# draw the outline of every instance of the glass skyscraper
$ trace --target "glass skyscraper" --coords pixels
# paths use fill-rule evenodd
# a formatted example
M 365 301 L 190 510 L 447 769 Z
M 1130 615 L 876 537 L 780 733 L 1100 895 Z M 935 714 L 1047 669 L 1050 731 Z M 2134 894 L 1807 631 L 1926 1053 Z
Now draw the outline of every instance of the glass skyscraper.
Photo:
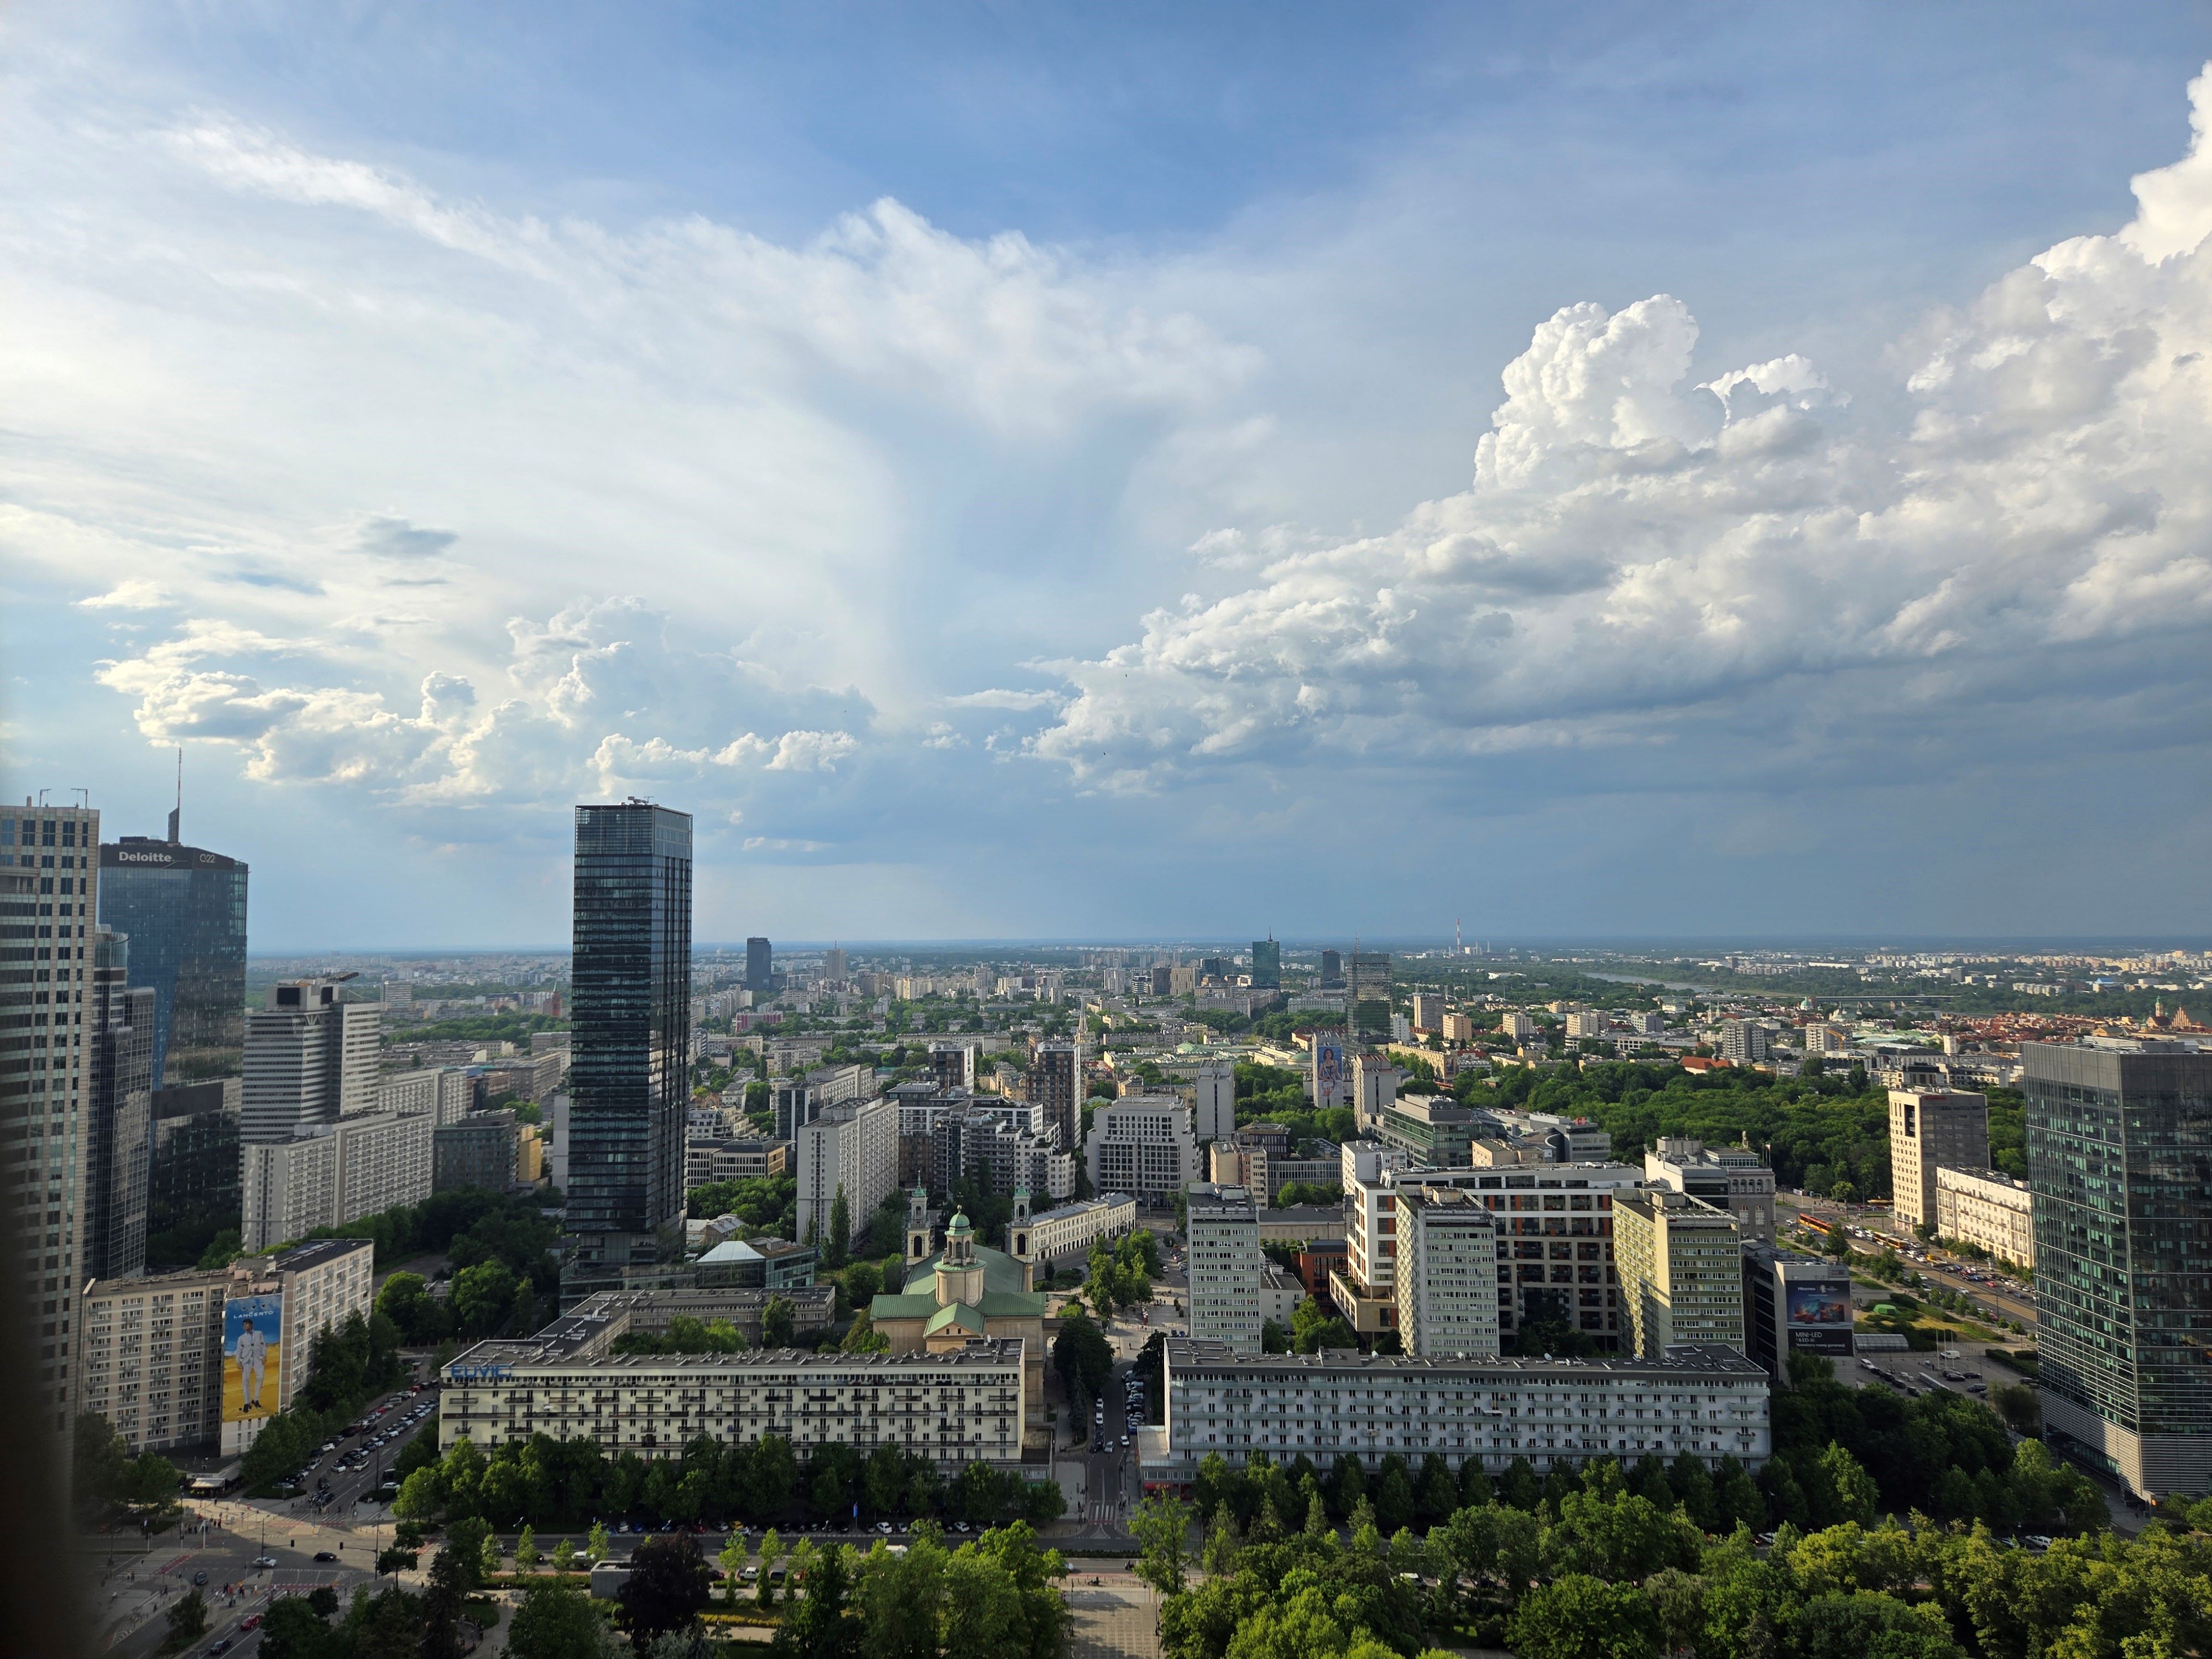
M 84 1121 L 84 1188 L 82 1273 L 86 1279 L 133 1277 L 145 1269 L 148 1240 L 152 1109 L 151 1031 L 155 996 L 151 988 L 128 987 L 127 939 L 103 924 L 95 930 L 90 1000 L 88 1097 Z
M 2025 1045 L 2026 1151 L 2033 1193 L 2039 1383 L 2046 1437 L 2112 1472 L 2140 1494 L 2203 1493 L 2212 1486 L 2212 1055 L 2175 1042 L 2094 1039 L 2083 1046 Z
M 174 817 L 168 841 L 130 836 L 100 848 L 100 921 L 129 938 L 129 985 L 154 990 L 152 1073 L 155 1087 L 238 1076 L 241 1072 L 245 1022 L 248 866 L 240 860 L 176 842 Z
M 1280 987 L 1280 945 L 1271 939 L 1253 941 L 1251 982 L 1255 988 L 1275 988 Z
M 667 1260 L 682 1243 L 685 1121 L 689 1104 L 692 821 L 689 815 L 634 800 L 623 804 L 576 806 L 574 873 L 571 1055 L 566 1230 L 573 1237 L 564 1266 L 564 1296 L 621 1279 L 623 1268 Z

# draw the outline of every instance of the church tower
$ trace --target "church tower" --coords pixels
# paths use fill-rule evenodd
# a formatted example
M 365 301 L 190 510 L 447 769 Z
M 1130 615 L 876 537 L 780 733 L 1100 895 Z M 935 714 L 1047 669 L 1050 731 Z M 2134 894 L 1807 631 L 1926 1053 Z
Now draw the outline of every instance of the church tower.
M 910 1267 L 926 1259 L 931 1252 L 931 1231 L 926 1188 L 919 1182 L 910 1194 L 907 1229 L 906 1261 Z
M 1007 1228 L 1009 1252 L 1016 1260 L 1026 1263 L 1031 1257 L 1030 1225 L 1031 1216 L 1031 1196 L 1025 1184 L 1013 1193 L 1012 1213 Z
M 945 1247 L 935 1270 L 935 1297 L 939 1308 L 957 1305 L 981 1307 L 984 1289 L 984 1270 L 976 1251 L 972 1226 L 963 1212 L 957 1210 L 946 1230 Z

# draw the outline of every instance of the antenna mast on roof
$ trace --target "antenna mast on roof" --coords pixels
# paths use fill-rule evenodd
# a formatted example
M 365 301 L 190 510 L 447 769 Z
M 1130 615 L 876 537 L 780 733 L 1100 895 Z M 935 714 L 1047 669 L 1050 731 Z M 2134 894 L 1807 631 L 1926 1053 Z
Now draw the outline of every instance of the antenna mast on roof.
M 167 841 L 173 845 L 180 842 L 181 788 L 183 751 L 180 744 L 177 751 L 176 801 L 168 819 Z

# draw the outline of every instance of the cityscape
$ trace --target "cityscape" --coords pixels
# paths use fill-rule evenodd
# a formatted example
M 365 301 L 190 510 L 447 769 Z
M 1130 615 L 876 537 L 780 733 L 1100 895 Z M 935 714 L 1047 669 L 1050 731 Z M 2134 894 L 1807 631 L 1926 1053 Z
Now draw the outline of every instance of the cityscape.
M 155 1659 L 2203 1659 L 2212 1644 L 2212 31 L 2203 7 L 1683 7 L 839 6 L 262 7 L 37 0 L 9 12 L 0 238 L 0 1340 L 7 1652 Z

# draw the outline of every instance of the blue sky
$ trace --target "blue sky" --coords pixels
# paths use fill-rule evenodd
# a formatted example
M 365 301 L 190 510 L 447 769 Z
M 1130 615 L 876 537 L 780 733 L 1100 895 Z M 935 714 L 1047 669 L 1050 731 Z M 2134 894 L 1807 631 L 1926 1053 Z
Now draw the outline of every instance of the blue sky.
M 1419 933 L 1480 935 L 2204 932 L 2208 689 L 2212 155 L 2193 148 L 2191 85 L 2212 50 L 2203 6 L 2132 8 L 2125 31 L 2063 7 L 738 8 L 30 6 L 12 12 L 0 61 L 0 431 L 7 786 L 88 789 L 117 830 L 157 830 L 182 744 L 189 835 L 253 861 L 256 948 L 524 944 L 565 935 L 568 804 L 636 792 L 698 814 L 702 938 Z

